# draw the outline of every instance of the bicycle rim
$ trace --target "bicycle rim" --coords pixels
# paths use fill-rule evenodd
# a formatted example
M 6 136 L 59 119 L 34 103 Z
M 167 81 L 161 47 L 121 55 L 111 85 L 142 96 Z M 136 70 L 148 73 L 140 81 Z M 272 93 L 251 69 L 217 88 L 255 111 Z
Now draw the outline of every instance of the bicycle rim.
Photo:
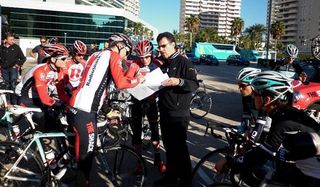
M 103 167 L 106 171 L 108 178 L 114 186 L 133 187 L 143 187 L 146 177 L 146 166 L 144 161 L 142 157 L 138 154 L 131 148 L 123 145 L 114 147 L 108 148 L 104 148 L 104 153 L 105 154 L 101 155 L 106 162 L 104 165 L 99 167 Z M 103 162 L 99 163 L 102 164 Z
M 21 154 L 23 150 L 23 146 L 17 143 L 13 142 L 0 142 L 0 183 L 5 186 L 12 187 L 27 187 L 40 186 L 41 178 L 43 174 L 44 169 L 42 163 L 37 155 L 30 149 L 26 153 L 25 155 L 11 172 L 9 173 L 8 178 L 4 178 L 5 174 L 13 167 L 13 165 Z
M 203 91 L 198 91 L 192 98 L 190 106 L 190 110 L 191 116 L 197 119 L 203 118 L 205 116 L 210 112 L 212 105 L 212 99 L 208 94 Z
M 219 172 L 215 170 L 215 164 L 220 160 L 224 158 L 226 154 L 226 149 L 219 149 L 210 152 L 203 157 L 197 164 L 194 168 L 192 172 L 192 186 L 197 187 L 214 186 L 220 184 L 231 184 L 228 173 L 217 173 Z

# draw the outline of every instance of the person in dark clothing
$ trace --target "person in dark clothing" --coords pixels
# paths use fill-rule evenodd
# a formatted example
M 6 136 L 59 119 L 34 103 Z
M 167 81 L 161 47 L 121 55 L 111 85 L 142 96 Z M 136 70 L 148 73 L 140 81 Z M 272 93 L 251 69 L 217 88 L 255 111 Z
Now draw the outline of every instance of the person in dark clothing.
M 319 132 L 320 128 L 319 124 L 310 117 L 304 112 L 290 106 L 290 97 L 292 97 L 293 90 L 292 79 L 290 79 L 284 75 L 274 71 L 266 71 L 258 74 L 252 81 L 252 85 L 254 89 L 254 97 L 255 105 L 258 110 L 266 112 L 272 120 L 268 135 L 264 142 L 265 146 L 276 152 L 281 149 L 283 141 L 285 137 L 285 132 L 299 131 L 304 132 Z M 308 186 L 308 187 L 320 185 L 320 163 L 315 156 L 305 159 L 297 160 L 295 164 L 291 164 L 284 162 L 280 159 L 276 161 L 276 172 L 273 177 L 273 180 L 298 187 Z M 258 186 L 260 181 L 250 177 L 248 174 L 254 173 L 255 169 L 260 167 L 269 159 L 271 159 L 270 155 L 258 147 L 254 147 L 243 155 L 235 158 L 236 159 L 226 158 L 226 163 L 240 173 L 244 181 L 251 186 Z M 224 167 L 221 161 L 215 167 L 219 172 Z
M 48 40 L 46 36 L 41 36 L 40 39 L 40 43 L 42 44 L 38 45 L 31 50 L 33 51 L 30 51 L 30 56 L 33 56 L 31 57 L 36 58 L 36 52 L 37 54 L 37 62 L 38 64 L 45 63 L 44 58 L 45 60 L 45 56 L 46 57 L 44 53 L 43 46 L 48 44 Z
M 166 175 L 162 178 L 154 183 L 155 186 L 165 186 L 170 185 L 187 187 L 191 185 L 191 163 L 187 143 L 186 144 L 187 136 L 187 130 L 190 119 L 190 103 L 192 94 L 191 93 L 197 89 L 199 85 L 196 76 L 196 71 L 192 63 L 186 58 L 182 56 L 176 51 L 175 44 L 175 39 L 173 35 L 167 31 L 158 35 L 157 39 L 158 45 L 158 49 L 163 59 L 164 65 L 161 67 L 164 72 L 166 72 L 170 78 L 161 83 L 164 88 L 159 93 L 159 100 L 160 122 L 163 143 L 166 151 L 167 165 Z
M 11 33 L 7 33 L 4 40 L 4 44 L 0 46 L 0 59 L 1 71 L 3 80 L 7 82 L 10 86 L 13 91 L 15 90 L 17 80 L 18 76 L 18 71 L 19 69 L 23 64 L 26 60 L 26 58 L 23 53 L 20 47 L 16 44 L 15 43 L 14 35 Z M 13 96 L 8 96 L 7 98 L 10 103 L 13 104 L 17 104 L 16 98 Z
M 256 68 L 247 67 L 240 70 L 237 76 L 238 85 L 239 89 L 242 99 L 243 112 L 240 127 L 239 125 L 238 130 L 242 133 L 246 132 L 249 128 L 251 124 L 252 123 L 257 119 L 255 119 L 258 115 L 258 113 L 256 109 L 255 110 L 254 102 L 252 98 L 253 89 L 251 85 L 251 83 L 253 79 L 257 74 L 261 72 L 261 70 Z

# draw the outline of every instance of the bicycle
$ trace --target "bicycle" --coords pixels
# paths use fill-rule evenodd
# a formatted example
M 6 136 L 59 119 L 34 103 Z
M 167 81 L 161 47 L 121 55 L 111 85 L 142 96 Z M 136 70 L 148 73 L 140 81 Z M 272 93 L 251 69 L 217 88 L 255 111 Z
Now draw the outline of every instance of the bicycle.
M 221 148 L 211 151 L 201 158 L 200 160 L 193 169 L 192 174 L 192 180 L 193 186 L 208 186 L 219 183 L 219 184 L 230 183 L 232 180 L 229 172 L 219 172 L 215 170 L 215 165 L 218 161 L 223 159 L 226 155 L 230 155 L 234 156 L 240 153 L 244 148 L 244 136 L 238 133 L 235 129 L 231 129 L 227 127 L 222 126 L 225 132 L 225 139 L 220 135 L 215 134 L 211 128 L 211 135 L 226 142 L 228 144 L 223 148 Z
M 190 105 L 190 113 L 192 117 L 196 119 L 200 119 L 206 116 L 210 111 L 212 107 L 212 98 L 208 95 L 206 91 L 206 87 L 202 80 L 198 80 L 200 86 L 193 94 Z
M 56 132 L 44 133 L 34 132 L 31 140 L 27 144 L 23 144 L 16 142 L 5 141 L 0 143 L 0 183 L 9 186 L 40 186 L 58 186 L 62 183 L 59 181 L 66 171 L 66 165 L 56 171 L 56 168 L 51 167 L 53 163 L 59 163 L 60 160 L 68 150 L 67 142 L 63 144 L 67 137 L 76 135 L 74 133 L 66 132 Z M 108 186 L 112 185 L 117 186 L 143 186 L 146 178 L 146 168 L 145 163 L 141 156 L 136 153 L 133 149 L 124 145 L 115 145 L 111 147 L 105 142 L 101 141 L 105 135 L 104 131 L 98 135 L 97 147 L 94 153 L 98 163 L 98 169 L 104 172 L 108 179 Z M 54 152 L 57 155 L 55 161 L 50 160 L 45 156 L 44 147 L 40 140 L 44 138 L 49 139 L 53 139 L 54 145 L 50 147 Z M 140 171 L 136 171 L 137 165 L 140 165 Z

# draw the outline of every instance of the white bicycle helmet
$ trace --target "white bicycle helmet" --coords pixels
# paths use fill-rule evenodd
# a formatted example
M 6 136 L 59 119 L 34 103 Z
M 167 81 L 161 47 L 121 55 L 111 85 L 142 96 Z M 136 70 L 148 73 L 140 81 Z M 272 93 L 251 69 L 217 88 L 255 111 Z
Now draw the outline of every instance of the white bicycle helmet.
M 243 82 L 250 84 L 251 84 L 251 83 L 253 79 L 257 74 L 261 72 L 261 69 L 254 68 L 250 67 L 246 67 L 246 68 L 241 69 L 238 74 L 237 76 L 237 80 Z
M 273 97 L 274 95 L 274 99 L 270 102 L 272 102 L 278 99 L 284 100 L 286 97 L 286 95 L 289 91 L 289 93 L 293 93 L 293 90 L 292 79 L 291 79 L 280 73 L 275 71 L 265 71 L 256 75 L 251 84 L 254 89 L 263 93 L 267 93 L 272 94 Z
M 288 57 L 293 58 L 297 58 L 299 50 L 298 49 L 295 45 L 291 44 L 288 44 L 285 49 L 284 52 L 284 54 Z

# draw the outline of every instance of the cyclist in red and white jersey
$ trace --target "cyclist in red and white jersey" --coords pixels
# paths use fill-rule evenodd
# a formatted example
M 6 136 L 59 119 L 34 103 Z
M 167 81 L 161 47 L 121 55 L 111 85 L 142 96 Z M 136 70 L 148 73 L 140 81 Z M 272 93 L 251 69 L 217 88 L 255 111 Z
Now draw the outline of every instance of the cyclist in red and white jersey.
M 97 112 L 101 106 L 106 96 L 106 92 L 108 85 L 113 80 L 117 88 L 131 88 L 136 86 L 139 82 L 143 81 L 143 77 L 140 76 L 131 78 L 130 77 L 126 77 L 122 68 L 122 60 L 126 58 L 131 53 L 133 46 L 131 40 L 126 35 L 119 33 L 115 33 L 109 38 L 110 44 L 110 48 L 105 50 L 96 52 L 91 55 L 88 60 L 79 85 L 77 89 L 73 93 L 70 103 L 71 108 L 67 116 L 68 123 L 73 126 L 76 132 L 76 141 L 75 145 L 76 151 L 76 158 L 78 162 L 80 173 L 83 174 L 86 180 L 86 185 L 88 185 L 91 167 L 92 167 L 93 153 L 96 144 L 97 136 Z
M 72 58 L 68 60 L 66 67 L 67 68 L 64 68 L 67 92 L 71 95 L 73 90 L 75 90 L 78 86 L 80 84 L 80 80 L 85 66 L 86 62 L 83 58 L 87 51 L 87 47 L 82 41 L 78 40 L 76 40 L 73 45 Z
M 39 107 L 44 110 L 44 114 L 41 113 L 37 113 L 34 115 L 37 120 L 39 126 L 43 128 L 46 121 L 43 117 L 46 113 L 46 109 L 50 107 L 59 108 L 69 101 L 69 98 L 64 90 L 64 74 L 62 69 L 65 68 L 66 63 L 69 56 L 69 52 L 63 45 L 59 44 L 52 44 L 50 45 L 46 45 L 43 47 L 46 57 L 44 60 L 46 63 L 37 65 L 29 71 L 23 79 L 20 84 L 21 88 L 20 92 L 16 90 L 17 93 L 21 95 L 21 99 L 20 104 L 25 106 L 32 107 Z M 58 98 L 55 97 L 56 92 L 58 94 Z
M 142 128 L 142 121 L 145 115 L 147 115 L 148 121 L 150 126 L 151 134 L 151 139 L 154 151 L 154 165 L 157 166 L 160 172 L 164 173 L 166 169 L 165 164 L 161 161 L 160 154 L 160 140 L 159 136 L 158 115 L 158 110 L 156 100 L 156 96 L 155 94 L 140 101 L 134 98 L 133 97 L 132 114 L 132 124 L 133 136 L 132 143 L 134 147 L 137 152 L 141 153 L 142 142 L 141 138 Z M 138 59 L 131 64 L 127 73 L 129 75 L 133 73 L 132 71 L 138 68 L 138 72 L 144 76 L 157 68 L 162 65 L 162 62 L 152 57 L 153 51 L 153 47 L 152 43 L 146 40 L 142 40 L 137 44 L 135 48 L 135 52 L 138 58 Z

